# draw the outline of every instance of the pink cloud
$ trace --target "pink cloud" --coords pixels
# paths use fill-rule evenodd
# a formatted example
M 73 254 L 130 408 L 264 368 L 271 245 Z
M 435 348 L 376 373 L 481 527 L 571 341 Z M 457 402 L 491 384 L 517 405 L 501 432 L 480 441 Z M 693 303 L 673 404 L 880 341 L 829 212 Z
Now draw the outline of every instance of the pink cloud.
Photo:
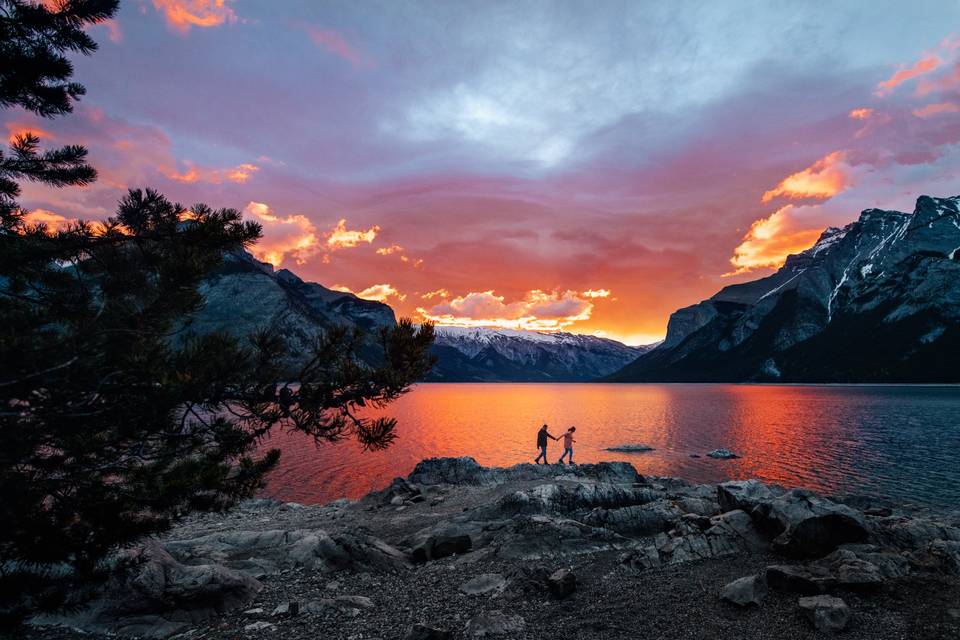
M 881 96 L 886 95 L 893 91 L 896 87 L 910 80 L 931 72 L 939 67 L 943 63 L 937 56 L 928 56 L 918 61 L 909 67 L 902 68 L 896 72 L 888 79 L 879 83 L 875 92 L 876 95 Z
M 953 102 L 941 102 L 927 105 L 913 110 L 912 114 L 920 118 L 926 118 L 937 115 L 951 113 L 960 113 L 960 104 Z
M 332 29 L 322 29 L 308 24 L 304 28 L 309 38 L 314 44 L 347 61 L 356 69 L 367 67 L 371 64 L 365 55 L 348 43 L 344 37 Z

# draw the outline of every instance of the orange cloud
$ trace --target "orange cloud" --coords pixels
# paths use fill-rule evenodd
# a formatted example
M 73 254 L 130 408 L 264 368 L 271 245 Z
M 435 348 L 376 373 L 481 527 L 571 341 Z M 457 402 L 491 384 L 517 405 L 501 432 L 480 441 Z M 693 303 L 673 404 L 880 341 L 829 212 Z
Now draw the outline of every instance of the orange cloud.
M 783 265 L 788 255 L 798 253 L 812 246 L 820 236 L 822 229 L 813 229 L 797 228 L 797 223 L 793 216 L 794 210 L 793 205 L 786 205 L 768 217 L 755 221 L 741 243 L 735 250 L 730 262 L 735 267 L 735 271 L 723 275 L 728 276 L 736 275 L 760 268 L 777 268 Z
M 297 264 L 302 264 L 319 250 L 320 244 L 317 230 L 310 220 L 301 214 L 294 214 L 283 217 L 274 214 L 267 204 L 250 201 L 243 211 L 245 215 L 256 219 L 263 227 L 263 236 L 259 242 L 251 248 L 251 252 L 260 260 L 279 267 L 288 255 L 294 258 Z
M 902 68 L 896 72 L 888 79 L 879 83 L 874 95 L 881 96 L 891 93 L 898 86 L 908 81 L 928 73 L 938 68 L 943 63 L 937 56 L 928 56 L 918 61 L 913 65 L 906 68 Z
M 433 297 L 446 298 L 450 295 L 448 289 L 440 288 L 420 295 L 420 298 L 425 300 L 435 298 Z
M 782 180 L 775 188 L 764 193 L 762 197 L 762 202 L 766 203 L 776 197 L 784 197 L 788 199 L 802 199 L 809 198 L 822 200 L 827 199 L 841 192 L 850 185 L 850 177 L 843 162 L 846 156 L 844 151 L 836 151 L 820 159 L 809 167 Z
M 247 182 L 251 176 L 260 169 L 257 165 L 246 163 L 241 164 L 231 169 L 213 169 L 200 167 L 188 162 L 186 171 L 169 170 L 164 174 L 169 178 L 178 182 L 189 183 L 204 182 L 212 184 L 219 184 L 224 181 L 228 181 L 241 184 Z
M 219 26 L 227 22 L 233 22 L 237 20 L 236 14 L 228 4 L 231 0 L 153 0 L 153 4 L 156 10 L 163 13 L 169 25 L 180 32 L 187 32 L 193 26 L 204 28 Z
M 424 319 L 440 325 L 470 327 L 490 327 L 547 331 L 563 329 L 577 322 L 589 319 L 594 306 L 592 302 L 582 298 L 574 290 L 547 292 L 540 290 L 529 291 L 522 300 L 506 303 L 504 297 L 495 295 L 493 290 L 473 292 L 457 297 L 434 306 L 429 309 L 421 308 L 416 309 Z
M 394 297 L 401 301 L 405 300 L 407 296 L 401 293 L 391 285 L 386 283 L 372 285 L 358 292 L 354 292 L 350 288 L 343 285 L 335 285 L 330 288 L 334 290 L 353 293 L 359 298 L 386 303 L 389 298 Z
M 346 219 L 340 219 L 335 227 L 327 235 L 326 243 L 328 248 L 332 250 L 343 248 L 350 248 L 358 246 L 361 242 L 372 243 L 376 236 L 380 232 L 380 227 L 376 225 L 365 231 L 357 230 L 348 230 L 346 227 Z
M 390 255 L 396 253 L 401 253 L 405 250 L 402 246 L 395 244 L 388 247 L 377 248 L 376 253 L 379 255 Z M 400 257 L 406 261 L 405 255 Z
M 870 118 L 874 110 L 871 108 L 859 108 L 851 110 L 848 114 L 850 118 L 861 120 L 865 120 Z
M 953 102 L 942 102 L 927 105 L 923 107 L 915 109 L 912 112 L 916 117 L 925 118 L 940 114 L 951 113 L 960 113 L 960 104 Z
M 68 218 L 48 210 L 40 208 L 36 208 L 27 213 L 23 218 L 24 222 L 31 225 L 37 225 L 41 224 L 46 225 L 48 231 L 53 232 L 57 231 L 77 222 L 77 220 Z
M 8 143 L 13 144 L 17 137 L 30 133 L 42 139 L 44 138 L 51 139 L 56 138 L 53 134 L 37 126 L 24 124 L 13 122 L 9 122 L 5 124 L 8 134 Z

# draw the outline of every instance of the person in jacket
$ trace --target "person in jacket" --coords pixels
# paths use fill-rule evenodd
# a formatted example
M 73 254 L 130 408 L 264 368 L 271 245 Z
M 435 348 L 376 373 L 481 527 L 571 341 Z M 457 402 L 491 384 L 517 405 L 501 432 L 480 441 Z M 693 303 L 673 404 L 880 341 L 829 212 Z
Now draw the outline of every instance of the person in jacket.
M 537 435 L 537 447 L 540 452 L 535 460 L 535 464 L 539 464 L 541 459 L 543 460 L 543 464 L 549 464 L 547 458 L 547 452 L 548 438 L 552 439 L 557 442 L 558 438 L 551 435 L 548 431 L 548 424 L 543 424 Z

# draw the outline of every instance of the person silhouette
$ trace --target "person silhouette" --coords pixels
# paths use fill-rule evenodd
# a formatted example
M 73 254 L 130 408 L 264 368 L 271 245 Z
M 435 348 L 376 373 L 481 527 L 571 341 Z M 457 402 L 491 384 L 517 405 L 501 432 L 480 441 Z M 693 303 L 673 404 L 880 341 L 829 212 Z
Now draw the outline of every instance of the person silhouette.
M 548 438 L 552 439 L 556 442 L 558 438 L 551 435 L 548 431 L 548 424 L 543 424 L 537 435 L 537 446 L 540 452 L 535 460 L 535 464 L 538 464 L 542 457 L 544 464 L 549 464 L 547 457 L 547 452 Z
M 564 447 L 564 451 L 559 460 L 559 463 L 562 464 L 564 460 L 564 457 L 568 457 L 568 464 L 573 464 L 573 444 L 575 441 L 572 436 L 576 430 L 576 426 L 571 426 L 563 435 Z

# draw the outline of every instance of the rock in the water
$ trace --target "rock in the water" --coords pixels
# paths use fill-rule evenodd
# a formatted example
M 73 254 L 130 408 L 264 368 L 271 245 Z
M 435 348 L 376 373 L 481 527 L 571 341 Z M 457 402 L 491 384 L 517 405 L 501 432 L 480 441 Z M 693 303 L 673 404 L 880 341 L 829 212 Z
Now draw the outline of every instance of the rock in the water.
M 416 624 L 411 627 L 404 639 L 405 640 L 447 640 L 452 636 L 449 631 L 420 624 Z
M 635 453 L 653 451 L 654 448 L 644 444 L 623 444 L 606 448 L 607 451 L 629 453 Z
M 845 629 L 849 623 L 851 614 L 849 608 L 841 598 L 825 595 L 820 595 L 800 598 L 798 603 L 800 608 L 818 631 L 825 633 L 837 633 Z
M 766 596 L 768 591 L 765 579 L 761 576 L 754 575 L 738 579 L 726 585 L 721 591 L 720 596 L 723 600 L 742 607 L 750 605 L 760 605 L 763 600 Z
M 719 448 L 711 451 L 706 456 L 716 459 L 735 459 L 741 457 L 733 452 L 727 449 L 723 448 Z
M 549 590 L 554 597 L 562 599 L 572 594 L 576 588 L 576 576 L 569 568 L 561 568 L 556 571 L 547 578 L 546 583 Z
M 463 593 L 469 595 L 477 595 L 489 593 L 497 593 L 502 592 L 506 584 L 506 579 L 501 574 L 482 574 L 462 584 L 458 589 Z
M 276 631 L 277 627 L 273 624 L 269 622 L 263 621 L 256 622 L 245 625 L 244 630 L 249 632 L 268 631 Z
M 468 637 L 482 637 L 513 634 L 521 632 L 525 625 L 525 619 L 518 615 L 508 615 L 498 611 L 493 611 L 472 617 L 466 625 L 465 632 Z

